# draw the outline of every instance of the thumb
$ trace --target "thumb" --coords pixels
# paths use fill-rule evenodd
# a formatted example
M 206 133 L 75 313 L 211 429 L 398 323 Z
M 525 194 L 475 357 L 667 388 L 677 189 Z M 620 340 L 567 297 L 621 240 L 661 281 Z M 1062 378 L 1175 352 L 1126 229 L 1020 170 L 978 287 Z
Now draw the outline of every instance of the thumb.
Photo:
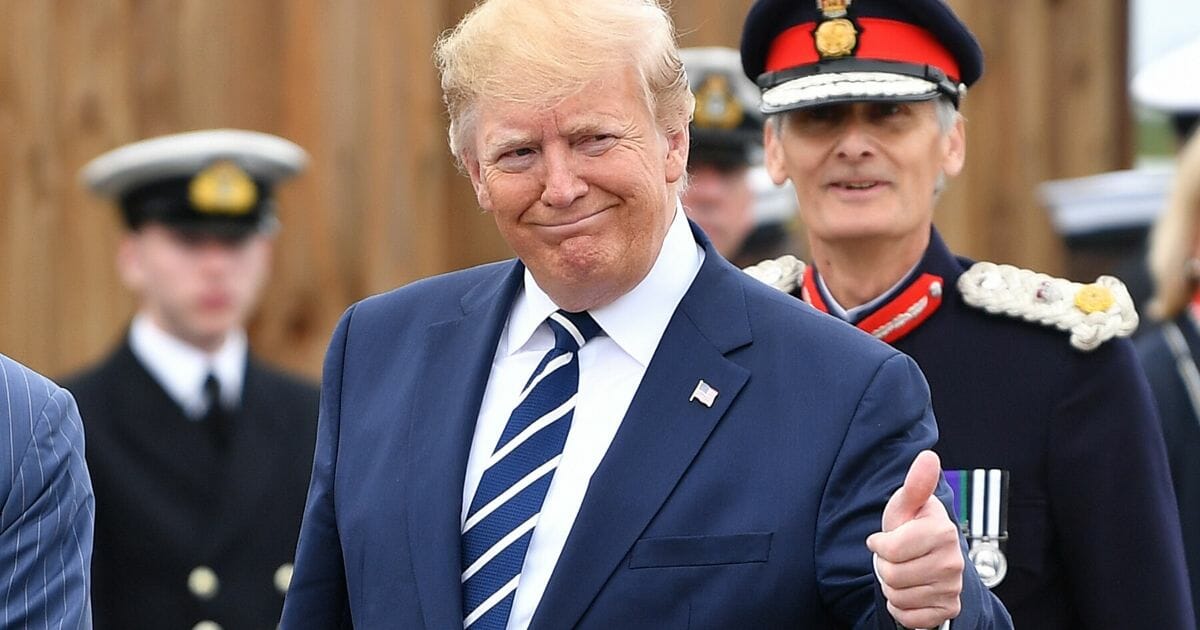
M 940 459 L 933 451 L 925 450 L 918 454 L 909 469 L 902 487 L 890 499 L 884 509 L 882 527 L 884 532 L 890 531 L 915 518 L 931 496 L 936 488 L 941 476 Z

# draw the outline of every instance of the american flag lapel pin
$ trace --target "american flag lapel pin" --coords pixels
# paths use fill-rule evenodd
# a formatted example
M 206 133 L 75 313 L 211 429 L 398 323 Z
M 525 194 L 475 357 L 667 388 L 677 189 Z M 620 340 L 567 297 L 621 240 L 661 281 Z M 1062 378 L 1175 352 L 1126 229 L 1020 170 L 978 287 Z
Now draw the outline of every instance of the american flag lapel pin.
M 719 392 L 715 389 L 707 384 L 704 380 L 700 380 L 688 401 L 697 401 L 709 408 L 711 408 Z

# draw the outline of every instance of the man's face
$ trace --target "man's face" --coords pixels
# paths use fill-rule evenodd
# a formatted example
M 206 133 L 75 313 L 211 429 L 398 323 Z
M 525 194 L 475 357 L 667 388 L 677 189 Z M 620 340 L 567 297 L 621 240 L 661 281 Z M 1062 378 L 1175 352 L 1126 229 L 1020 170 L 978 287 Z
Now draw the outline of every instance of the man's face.
M 736 255 L 753 227 L 753 192 L 750 187 L 747 168 L 743 166 L 728 168 L 720 167 L 710 164 L 694 164 L 689 167 L 689 184 L 682 197 L 682 202 L 688 214 L 708 235 L 716 249 L 727 259 Z
M 268 273 L 271 248 L 270 236 L 255 234 L 234 240 L 183 232 L 152 223 L 126 236 L 122 243 L 118 261 L 123 280 L 139 296 L 140 308 L 162 328 L 176 337 L 204 350 L 215 350 L 229 332 L 244 325 L 251 312 Z
M 645 277 L 657 256 L 675 210 L 671 186 L 684 174 L 688 142 L 687 128 L 669 137 L 659 130 L 632 71 L 592 82 L 576 95 L 546 106 L 490 101 L 478 103 L 473 142 L 464 159 L 481 208 L 492 214 L 502 236 L 557 305 L 573 311 L 601 306 L 629 291 Z
M 789 112 L 782 120 L 782 133 L 778 137 L 770 127 L 764 135 L 768 171 L 778 185 L 790 178 L 795 186 L 801 217 L 814 244 L 859 241 L 893 242 L 898 239 L 926 237 L 931 223 L 939 178 L 959 174 L 965 154 L 965 134 L 960 118 L 946 134 L 940 130 L 933 101 L 909 103 L 861 103 L 825 105 Z

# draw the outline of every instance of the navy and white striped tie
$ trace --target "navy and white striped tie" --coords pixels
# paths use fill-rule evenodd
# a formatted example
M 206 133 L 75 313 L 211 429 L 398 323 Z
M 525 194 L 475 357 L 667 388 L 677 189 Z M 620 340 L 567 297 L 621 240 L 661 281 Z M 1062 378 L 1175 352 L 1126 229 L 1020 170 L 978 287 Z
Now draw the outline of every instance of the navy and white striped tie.
M 543 358 L 521 393 L 496 448 L 490 457 L 468 511 L 462 534 L 464 627 L 473 630 L 503 630 L 506 626 L 528 546 L 550 484 L 560 459 L 573 416 L 579 379 L 577 350 L 602 330 L 586 312 L 570 313 L 561 310 L 551 314 L 547 321 L 555 335 L 555 345 Z

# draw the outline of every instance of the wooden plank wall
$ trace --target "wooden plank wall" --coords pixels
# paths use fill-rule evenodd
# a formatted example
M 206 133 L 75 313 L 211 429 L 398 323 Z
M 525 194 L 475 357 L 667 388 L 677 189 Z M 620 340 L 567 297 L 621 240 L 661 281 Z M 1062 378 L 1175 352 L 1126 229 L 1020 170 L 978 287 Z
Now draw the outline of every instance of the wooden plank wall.
M 91 157 L 123 143 L 159 134 L 209 127 L 251 128 L 284 135 L 312 153 L 312 169 L 280 191 L 283 229 L 277 242 L 275 272 L 250 334 L 259 354 L 315 377 L 329 333 L 341 311 L 353 300 L 427 275 L 508 256 L 489 219 L 478 211 L 468 185 L 451 164 L 430 50 L 437 35 L 473 5 L 469 0 L 252 0 L 0 0 L 0 239 L 0 350 L 52 375 L 61 375 L 96 359 L 118 340 L 134 306 L 116 277 L 112 256 L 121 234 L 114 210 L 89 196 L 77 182 L 77 172 Z M 1129 164 L 1129 126 L 1124 97 L 1125 1 L 1095 3 L 1089 0 L 952 1 L 975 29 L 989 55 L 985 79 L 969 96 L 969 168 L 946 195 L 938 218 L 950 242 L 973 256 L 1060 271 L 1062 251 L 1031 191 L 1043 179 L 1102 171 Z M 672 8 L 684 45 L 736 44 L 749 0 L 675 0 Z

